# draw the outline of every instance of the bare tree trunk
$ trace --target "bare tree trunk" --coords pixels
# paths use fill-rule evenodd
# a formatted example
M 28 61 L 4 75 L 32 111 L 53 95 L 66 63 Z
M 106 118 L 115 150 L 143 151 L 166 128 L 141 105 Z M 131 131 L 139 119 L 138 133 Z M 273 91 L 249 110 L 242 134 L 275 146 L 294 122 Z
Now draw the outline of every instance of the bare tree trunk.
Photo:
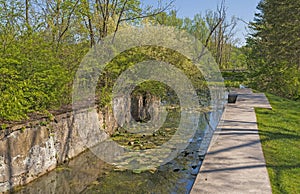
M 102 22 L 101 20 L 99 21 L 100 25 L 98 31 L 99 29 L 100 38 L 99 36 L 99 41 L 103 39 L 103 38 L 107 36 L 108 31 L 108 27 L 109 17 L 110 17 L 109 12 L 110 0 L 105 0 L 102 4 L 100 0 L 96 0 L 95 5 L 96 3 L 96 8 L 98 12 L 99 13 L 100 13 L 102 17 Z
M 63 37 L 68 30 L 70 26 L 72 15 L 73 15 L 76 8 L 79 2 L 79 0 L 77 0 L 70 11 L 67 18 L 67 23 L 65 28 L 64 29 L 63 31 L 62 29 L 58 31 L 57 47 L 57 51 L 58 49 L 58 48 Z M 61 27 L 63 27 L 64 19 L 63 21 L 64 16 L 62 19 Z
M 29 27 L 29 0 L 25 0 L 25 19 L 27 27 Z
M 90 42 L 90 47 L 93 47 L 95 44 L 95 39 L 93 30 L 92 26 L 92 22 L 90 17 L 88 17 L 88 26 L 89 30 Z

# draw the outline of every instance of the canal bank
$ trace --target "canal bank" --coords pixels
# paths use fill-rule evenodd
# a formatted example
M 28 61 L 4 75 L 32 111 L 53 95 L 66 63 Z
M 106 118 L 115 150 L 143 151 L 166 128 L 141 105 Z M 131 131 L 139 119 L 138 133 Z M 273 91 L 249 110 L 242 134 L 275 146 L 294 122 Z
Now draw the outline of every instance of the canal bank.
M 100 159 L 89 150 L 64 164 L 60 165 L 59 167 L 34 181 L 22 187 L 17 188 L 13 193 L 101 193 L 155 193 L 189 193 L 202 163 L 204 155 L 202 155 L 207 149 L 206 145 L 202 143 L 205 134 L 212 133 L 208 125 L 203 125 L 196 132 L 193 138 L 189 140 L 189 144 L 176 158 L 166 164 L 150 170 L 144 171 L 123 169 L 105 162 Z M 152 143 L 158 143 L 162 139 L 167 138 L 172 136 L 172 132 L 163 131 L 156 135 Z M 205 118 L 203 115 L 198 123 L 206 123 Z M 166 124 L 174 123 L 179 118 L 173 118 Z M 171 130 L 177 130 L 175 128 Z

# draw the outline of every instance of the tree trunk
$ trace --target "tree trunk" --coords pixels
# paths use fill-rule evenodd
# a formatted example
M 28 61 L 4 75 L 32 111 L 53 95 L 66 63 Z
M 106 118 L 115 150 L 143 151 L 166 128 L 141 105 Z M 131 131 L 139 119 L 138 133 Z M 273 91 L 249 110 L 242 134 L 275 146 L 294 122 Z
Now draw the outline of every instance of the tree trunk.
M 25 0 L 25 5 L 26 3 L 25 8 L 25 19 L 27 27 L 29 27 L 29 0 Z

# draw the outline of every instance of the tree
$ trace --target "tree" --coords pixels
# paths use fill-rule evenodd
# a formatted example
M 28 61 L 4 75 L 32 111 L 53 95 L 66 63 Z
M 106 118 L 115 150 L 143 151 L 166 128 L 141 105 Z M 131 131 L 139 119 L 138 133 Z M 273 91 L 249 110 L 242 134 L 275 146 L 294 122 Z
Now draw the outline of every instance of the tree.
M 139 23 L 143 18 L 152 17 L 166 10 L 170 7 L 170 3 L 153 8 L 154 7 L 142 8 L 139 0 L 56 0 L 52 1 L 48 0 L 0 0 L 0 87 L 1 91 L 0 96 L 0 121 L 5 120 L 19 120 L 25 118 L 30 113 L 44 112 L 50 110 L 59 109 L 71 103 L 72 80 L 79 64 L 89 48 L 98 42 L 110 33 L 117 33 L 119 28 L 128 23 Z
M 281 96 L 299 100 L 300 88 L 300 38 L 300 2 L 291 0 L 264 0 L 259 3 L 257 8 L 260 12 L 256 14 L 255 20 L 249 26 L 254 30 L 247 42 L 250 50 L 248 57 L 248 65 L 251 70 L 253 79 L 253 85 L 259 89 L 268 91 Z
M 215 57 L 217 62 L 219 65 L 221 69 L 229 68 L 230 56 L 231 56 L 232 48 L 234 45 L 234 31 L 237 24 L 237 19 L 233 16 L 229 22 L 227 21 L 226 12 L 225 0 L 223 0 L 219 6 L 217 7 L 217 11 L 207 11 L 206 15 L 205 16 L 205 20 L 210 29 L 210 33 L 206 44 Z
M 185 30 L 191 34 L 203 43 L 203 45 L 209 49 L 215 58 L 221 69 L 232 68 L 233 66 L 231 58 L 232 54 L 236 51 L 234 35 L 234 31 L 237 24 L 237 19 L 233 16 L 230 21 L 227 21 L 226 15 L 226 11 L 225 0 L 223 0 L 218 8 L 217 7 L 217 11 L 208 10 L 204 16 L 201 16 L 201 14 L 196 14 L 192 19 L 188 18 L 179 18 L 177 15 L 177 11 L 173 10 L 171 12 L 167 13 L 164 12 L 152 18 L 157 24 L 164 25 L 173 26 L 181 30 Z
M 94 45 L 100 41 L 110 33 L 117 33 L 117 32 L 122 24 L 131 23 L 137 23 L 144 18 L 153 17 L 169 9 L 173 2 L 172 1 L 165 5 L 160 5 L 156 8 L 150 7 L 143 9 L 141 7 L 140 0 L 95 0 L 95 3 L 92 3 L 87 0 L 81 0 L 80 5 L 82 9 L 79 12 L 82 18 L 83 22 L 88 30 L 90 41 L 90 46 Z

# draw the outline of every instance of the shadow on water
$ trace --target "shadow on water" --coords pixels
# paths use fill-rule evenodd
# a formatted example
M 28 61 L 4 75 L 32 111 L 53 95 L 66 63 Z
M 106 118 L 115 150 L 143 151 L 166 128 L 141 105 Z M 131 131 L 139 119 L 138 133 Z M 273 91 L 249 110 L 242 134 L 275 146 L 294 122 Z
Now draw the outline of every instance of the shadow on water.
M 203 115 L 199 120 L 199 128 L 196 132 L 193 138 L 189 140 L 189 145 L 176 158 L 152 171 L 142 172 L 134 172 L 130 170 L 121 171 L 113 166 L 101 160 L 90 151 L 86 151 L 74 159 L 38 179 L 27 185 L 16 189 L 14 193 L 189 193 L 191 189 L 202 162 L 203 158 L 203 152 L 200 148 L 203 136 L 208 127 L 205 123 L 205 119 Z

